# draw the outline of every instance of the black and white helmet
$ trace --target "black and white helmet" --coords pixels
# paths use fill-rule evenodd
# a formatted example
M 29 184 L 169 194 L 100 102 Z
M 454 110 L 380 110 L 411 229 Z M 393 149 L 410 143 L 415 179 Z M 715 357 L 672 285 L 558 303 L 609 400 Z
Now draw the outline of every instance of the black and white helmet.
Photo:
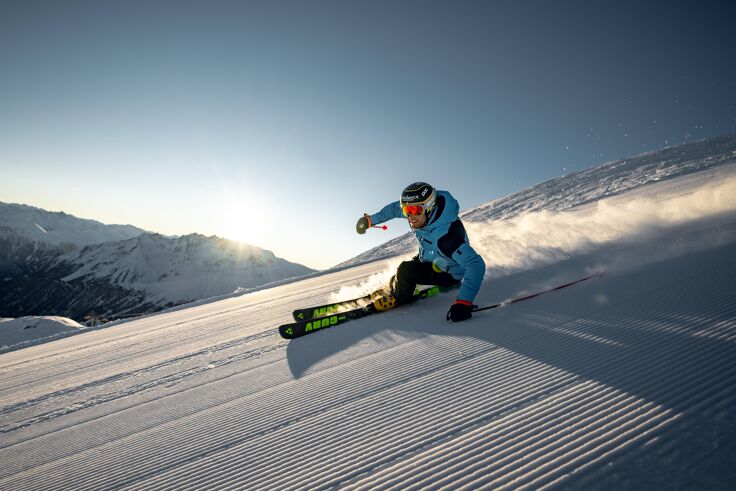
M 425 213 L 429 213 L 434 207 L 436 200 L 436 191 L 430 184 L 423 182 L 416 182 L 406 187 L 402 192 L 400 202 L 405 215 L 408 215 L 406 207 L 421 207 Z

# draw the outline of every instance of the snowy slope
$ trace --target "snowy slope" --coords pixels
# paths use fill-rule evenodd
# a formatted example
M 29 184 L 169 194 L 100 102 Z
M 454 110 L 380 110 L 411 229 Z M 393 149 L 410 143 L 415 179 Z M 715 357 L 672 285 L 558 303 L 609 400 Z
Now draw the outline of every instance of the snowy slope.
M 68 318 L 55 316 L 29 316 L 31 317 L 11 318 L 0 318 L 0 349 L 5 349 L 9 346 L 20 344 L 30 339 L 46 339 L 51 340 L 60 335 L 74 333 L 83 328 L 82 325 Z
M 154 316 L 0 355 L 0 489 L 547 489 L 731 489 L 736 479 L 736 211 L 731 199 L 736 170 L 728 164 L 569 209 L 536 211 L 501 221 L 490 220 L 472 231 L 491 266 L 477 303 L 487 304 L 544 289 L 601 269 L 604 277 L 497 310 L 477 314 L 461 325 L 444 322 L 451 293 L 289 342 L 279 338 L 274 327 L 289 320 L 292 308 L 351 295 L 385 279 L 400 259 L 383 260 L 244 295 Z M 533 254 L 517 261 L 527 233 L 548 236 Z
M 556 212 L 624 193 L 647 185 L 718 167 L 731 163 L 736 163 L 736 134 L 727 134 L 722 136 L 671 147 L 594 167 L 544 182 L 529 188 L 461 213 L 464 223 L 512 219 L 528 213 L 541 211 Z M 338 265 L 342 267 L 407 253 L 415 248 L 415 240 L 413 234 L 408 233 Z

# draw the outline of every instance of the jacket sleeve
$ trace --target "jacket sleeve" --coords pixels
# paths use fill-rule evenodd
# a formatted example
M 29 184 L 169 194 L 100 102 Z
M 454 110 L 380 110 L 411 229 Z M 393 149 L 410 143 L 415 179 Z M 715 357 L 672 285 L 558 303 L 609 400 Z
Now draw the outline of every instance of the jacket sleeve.
M 464 300 L 473 302 L 479 290 L 484 278 L 486 267 L 483 258 L 466 242 L 458 247 L 453 253 L 451 258 L 461 266 L 465 270 L 460 289 L 457 296 L 457 300 Z
M 400 203 L 396 201 L 385 206 L 378 212 L 370 216 L 371 222 L 374 225 L 382 223 L 390 220 L 394 218 L 403 218 L 403 214 Z

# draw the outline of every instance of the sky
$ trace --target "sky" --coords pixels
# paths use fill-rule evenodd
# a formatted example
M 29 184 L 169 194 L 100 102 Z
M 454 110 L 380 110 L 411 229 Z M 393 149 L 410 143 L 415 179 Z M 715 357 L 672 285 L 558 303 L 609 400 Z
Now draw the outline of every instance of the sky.
M 355 233 L 355 220 L 395 200 L 406 185 L 423 180 L 454 194 L 463 211 L 558 176 L 647 151 L 736 131 L 736 67 L 731 58 L 736 43 L 735 8 L 720 2 L 689 2 L 337 1 L 214 1 L 129 1 L 1 2 L 0 7 L 0 201 L 25 204 L 109 223 L 129 224 L 167 235 L 198 233 L 236 239 L 273 251 L 277 256 L 318 269 L 335 265 L 410 229 L 403 219 L 362 236 Z

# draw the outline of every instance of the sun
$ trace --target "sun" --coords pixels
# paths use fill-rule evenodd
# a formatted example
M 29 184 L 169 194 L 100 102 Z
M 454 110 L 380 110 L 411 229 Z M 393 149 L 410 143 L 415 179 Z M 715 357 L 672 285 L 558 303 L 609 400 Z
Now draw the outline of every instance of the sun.
M 256 246 L 261 246 L 267 242 L 269 238 L 273 233 L 273 219 L 268 212 L 267 207 L 253 203 L 246 202 L 242 200 L 234 200 L 228 207 L 227 212 L 223 214 L 223 225 L 222 223 L 223 236 L 228 239 L 237 241 Z

